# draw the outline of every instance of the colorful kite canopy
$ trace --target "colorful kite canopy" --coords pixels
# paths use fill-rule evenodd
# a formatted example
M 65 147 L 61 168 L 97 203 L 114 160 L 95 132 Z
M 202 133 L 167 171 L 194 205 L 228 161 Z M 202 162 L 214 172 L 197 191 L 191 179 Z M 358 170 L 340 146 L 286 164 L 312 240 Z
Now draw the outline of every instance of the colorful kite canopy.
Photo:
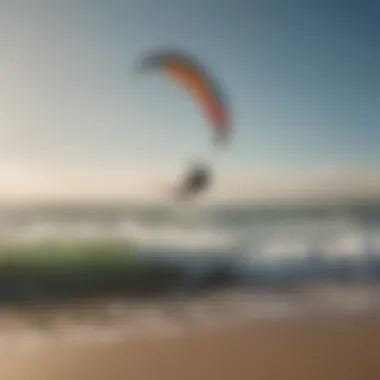
M 189 56 L 179 52 L 164 52 L 163 51 L 150 54 L 142 59 L 139 67 L 143 72 L 153 70 L 159 70 L 178 83 L 192 95 L 196 100 L 213 127 L 215 142 L 220 143 L 226 143 L 229 137 L 231 127 L 229 111 L 221 92 L 217 86 L 215 80 L 212 79 L 209 73 Z

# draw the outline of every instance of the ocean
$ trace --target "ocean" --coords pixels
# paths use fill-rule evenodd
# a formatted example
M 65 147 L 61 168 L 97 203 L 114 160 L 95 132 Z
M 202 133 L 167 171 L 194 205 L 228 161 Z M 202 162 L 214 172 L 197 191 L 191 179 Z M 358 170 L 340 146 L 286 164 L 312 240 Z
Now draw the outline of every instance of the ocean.
M 243 278 L 271 283 L 286 281 L 376 281 L 380 279 L 380 203 L 362 204 L 304 206 L 225 206 L 182 209 L 177 207 L 157 205 L 82 205 L 8 206 L 0 209 L 0 240 L 3 244 L 16 243 L 26 246 L 37 242 L 54 241 L 113 239 L 128 242 L 133 246 L 135 256 L 141 259 L 175 263 L 197 275 L 211 266 L 223 262 Z
M 41 308 L 29 303 L 26 309 L 7 304 L 0 314 L 0 332 L 5 350 L 11 343 L 32 348 L 50 339 L 99 340 L 112 341 L 129 337 L 155 336 L 184 334 L 200 328 L 213 328 L 253 318 L 301 317 L 313 315 L 323 317 L 342 312 L 358 313 L 378 310 L 380 273 L 380 204 L 359 204 L 281 207 L 248 205 L 181 209 L 167 206 L 149 205 L 67 205 L 3 206 L 0 215 L 1 251 L 9 253 L 8 246 L 18 246 L 25 255 L 36 253 L 31 247 L 49 242 L 48 255 L 53 258 L 58 252 L 57 247 L 72 242 L 91 241 L 96 245 L 101 241 L 125 243 L 129 248 L 125 250 L 125 255 L 144 265 L 150 263 L 173 266 L 180 270 L 191 289 L 204 287 L 213 272 L 233 275 L 234 282 L 215 291 L 208 288 L 203 292 L 186 292 L 174 281 L 175 292 L 163 299 L 128 299 L 117 294 L 107 293 L 102 301 L 76 301 L 70 304 L 54 305 L 46 312 L 46 305 Z M 87 275 L 83 266 L 75 270 L 71 266 L 65 273 L 72 290 L 84 289 L 83 280 Z M 23 271 L 12 284 L 18 286 L 33 302 L 33 278 Z M 9 296 L 10 267 L 2 266 L 0 281 L 4 281 L 0 294 Z M 104 281 L 123 286 L 124 282 L 116 281 L 119 274 L 124 281 L 125 274 L 117 271 L 118 264 Z M 58 271 L 49 277 L 48 287 L 57 286 Z M 94 278 L 89 276 L 89 288 L 97 287 Z M 168 276 L 164 273 L 153 286 Z M 98 265 L 96 271 L 107 271 Z M 106 248 L 101 255 L 110 254 Z

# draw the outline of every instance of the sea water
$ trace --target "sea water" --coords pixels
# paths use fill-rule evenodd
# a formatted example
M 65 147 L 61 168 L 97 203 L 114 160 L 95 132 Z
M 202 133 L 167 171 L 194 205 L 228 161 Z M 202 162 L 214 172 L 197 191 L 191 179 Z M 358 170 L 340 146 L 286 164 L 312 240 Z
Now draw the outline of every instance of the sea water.
M 335 206 L 327 205 L 295 207 L 223 206 L 200 209 L 189 215 L 170 207 L 155 205 L 99 205 L 2 207 L 0 214 L 0 239 L 3 244 L 17 243 L 25 246 L 46 240 L 95 239 L 103 238 L 123 240 L 134 245 L 134 255 L 142 260 L 152 260 L 175 263 L 196 278 L 206 274 L 215 265 L 226 262 L 245 286 L 217 293 L 185 298 L 170 299 L 158 302 L 133 303 L 125 300 L 109 299 L 81 321 L 76 320 L 69 309 L 62 310 L 52 324 L 50 332 L 30 329 L 22 317 L 17 329 L 8 327 L 6 320 L 17 320 L 3 312 L 1 321 L 3 342 L 20 341 L 32 347 L 45 339 L 47 335 L 78 340 L 95 339 L 109 341 L 154 332 L 173 336 L 202 327 L 210 328 L 251 318 L 270 318 L 301 315 L 325 315 L 334 311 L 355 312 L 377 310 L 380 273 L 380 203 L 364 204 L 350 204 Z M 107 318 L 96 317 L 102 314 Z
M 323 205 L 311 207 L 259 207 L 254 205 L 214 207 L 200 209 L 189 216 L 171 207 L 152 205 L 98 205 L 7 207 L 0 208 L 0 243 L 14 243 L 26 245 L 47 240 L 63 241 L 73 239 L 99 239 L 103 238 L 124 240 L 133 244 L 137 257 L 175 261 L 192 270 L 195 265 L 199 271 L 217 261 L 228 258 L 235 271 L 246 277 L 260 273 L 273 281 L 287 276 L 307 280 L 319 281 L 344 279 L 348 281 L 365 280 L 377 281 L 380 277 L 380 203 L 365 205 L 348 204 L 344 206 Z

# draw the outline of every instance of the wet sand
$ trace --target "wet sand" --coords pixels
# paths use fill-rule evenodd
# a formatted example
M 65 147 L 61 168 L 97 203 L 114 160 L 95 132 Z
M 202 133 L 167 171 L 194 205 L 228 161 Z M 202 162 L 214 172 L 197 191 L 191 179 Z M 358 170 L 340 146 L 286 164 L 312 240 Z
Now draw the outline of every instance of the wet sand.
M 362 316 L 348 317 L 336 316 L 317 320 L 269 320 L 253 321 L 237 327 L 225 328 L 219 331 L 193 333 L 188 336 L 103 344 L 94 342 L 82 344 L 56 342 L 33 352 L 15 352 L 11 350 L 0 353 L 0 378 L 15 380 L 88 380 L 154 379 L 159 380 L 194 380 L 211 379 L 220 380 L 229 379 L 250 380 L 254 379 L 267 380 L 287 379 L 318 380 L 330 379 L 335 380 L 378 380 L 380 376 L 380 316 Z

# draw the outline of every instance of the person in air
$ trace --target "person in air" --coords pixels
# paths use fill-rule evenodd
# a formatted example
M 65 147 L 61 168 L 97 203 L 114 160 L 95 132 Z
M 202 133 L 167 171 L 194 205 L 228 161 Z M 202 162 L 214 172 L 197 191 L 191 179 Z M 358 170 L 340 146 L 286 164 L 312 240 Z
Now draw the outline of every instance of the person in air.
M 211 182 L 211 173 L 209 169 L 204 165 L 200 164 L 196 164 L 190 169 L 178 188 L 177 189 L 177 198 L 184 199 L 192 198 L 198 195 L 207 189 Z

